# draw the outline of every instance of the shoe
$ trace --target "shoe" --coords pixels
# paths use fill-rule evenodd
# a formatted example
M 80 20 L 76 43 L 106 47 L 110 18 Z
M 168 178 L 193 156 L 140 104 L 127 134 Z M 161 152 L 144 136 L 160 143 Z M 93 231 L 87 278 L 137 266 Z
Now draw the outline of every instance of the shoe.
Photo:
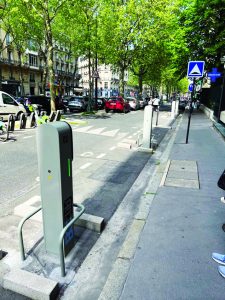
M 224 255 L 217 253 L 212 253 L 212 259 L 219 263 L 220 264 L 225 265 L 225 255 Z M 224 271 L 225 273 L 225 270 Z
M 221 197 L 221 202 L 225 204 L 225 197 Z
M 220 266 L 219 265 L 218 270 L 222 277 L 223 276 L 225 279 L 225 267 L 224 266 Z

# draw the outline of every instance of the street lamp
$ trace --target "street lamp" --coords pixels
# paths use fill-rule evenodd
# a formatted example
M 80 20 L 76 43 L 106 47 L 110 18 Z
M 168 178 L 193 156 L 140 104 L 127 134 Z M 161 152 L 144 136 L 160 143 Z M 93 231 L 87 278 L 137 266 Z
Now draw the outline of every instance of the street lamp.
M 220 115 L 222 103 L 224 91 L 225 77 L 225 56 L 222 56 L 220 60 L 224 67 L 223 78 L 222 84 L 222 88 L 221 92 L 219 105 L 218 112 L 218 122 L 220 119 Z

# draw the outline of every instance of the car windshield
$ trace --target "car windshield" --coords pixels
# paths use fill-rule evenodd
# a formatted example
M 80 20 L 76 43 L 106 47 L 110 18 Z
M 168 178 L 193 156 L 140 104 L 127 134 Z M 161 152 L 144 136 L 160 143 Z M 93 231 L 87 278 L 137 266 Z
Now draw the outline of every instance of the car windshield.
M 69 100 L 72 101 L 82 102 L 84 100 L 82 98 L 74 97 L 73 97 Z

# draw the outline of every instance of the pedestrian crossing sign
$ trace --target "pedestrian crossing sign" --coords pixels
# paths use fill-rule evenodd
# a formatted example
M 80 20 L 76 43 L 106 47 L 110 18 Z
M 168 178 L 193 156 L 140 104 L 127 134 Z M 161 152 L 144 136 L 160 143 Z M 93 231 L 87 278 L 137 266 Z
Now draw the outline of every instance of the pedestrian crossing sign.
M 205 62 L 203 61 L 189 61 L 188 66 L 187 76 L 190 77 L 203 77 L 204 69 Z

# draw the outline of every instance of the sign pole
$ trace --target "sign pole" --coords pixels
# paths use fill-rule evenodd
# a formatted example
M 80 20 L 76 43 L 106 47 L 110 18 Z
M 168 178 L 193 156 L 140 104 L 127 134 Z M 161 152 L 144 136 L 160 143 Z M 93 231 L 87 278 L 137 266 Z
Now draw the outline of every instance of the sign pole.
M 191 115 L 193 110 L 193 101 L 195 89 L 195 82 L 196 78 L 193 78 L 193 89 L 191 95 L 191 100 L 189 110 L 188 120 L 188 124 L 186 136 L 186 145 L 188 142 L 189 132 L 191 119 Z

